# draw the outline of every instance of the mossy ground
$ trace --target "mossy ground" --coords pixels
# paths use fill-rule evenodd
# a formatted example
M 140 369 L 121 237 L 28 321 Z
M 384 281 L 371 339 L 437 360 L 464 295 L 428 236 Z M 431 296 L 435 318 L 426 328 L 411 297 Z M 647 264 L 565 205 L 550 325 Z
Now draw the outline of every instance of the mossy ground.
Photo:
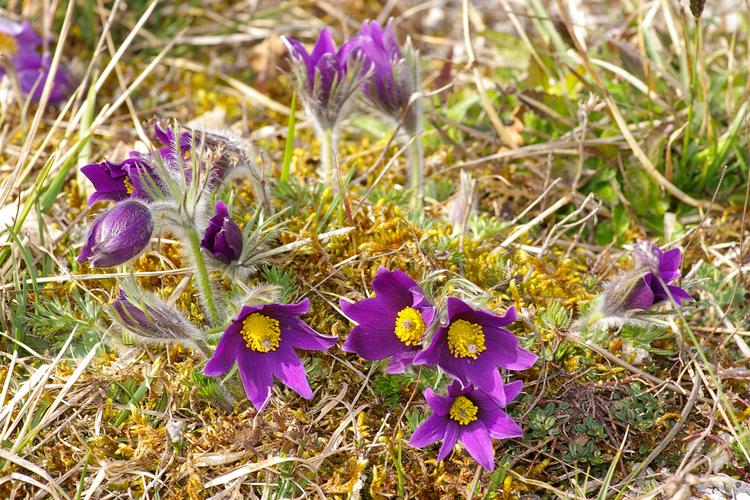
M 748 359 L 733 337 L 747 337 L 746 224 L 743 214 L 750 159 L 743 121 L 747 96 L 746 31 L 729 32 L 720 8 L 706 16 L 699 48 L 693 46 L 694 21 L 678 3 L 664 2 L 647 21 L 638 5 L 617 5 L 617 16 L 597 1 L 586 7 L 585 37 L 597 62 L 587 64 L 571 38 L 570 25 L 553 2 L 512 3 L 523 38 L 505 14 L 487 6 L 445 5 L 445 19 L 433 26 L 412 11 L 418 2 L 389 7 L 423 52 L 425 90 L 452 87 L 426 99 L 426 201 L 423 214 L 410 211 L 404 157 L 385 167 L 401 146 L 389 142 L 390 124 L 358 102 L 343 130 L 339 161 L 352 178 L 344 200 L 318 182 L 319 145 L 299 109 L 289 183 L 274 181 L 273 200 L 283 223 L 271 246 L 310 241 L 264 262 L 242 285 L 261 294 L 272 284 L 288 301 L 308 297 L 313 304 L 307 321 L 318 331 L 344 338 L 351 326 L 338 309 L 339 299 L 365 297 L 378 266 L 408 271 L 436 298 L 455 293 L 498 312 L 514 304 L 522 318 L 510 327 L 524 346 L 541 357 L 533 369 L 513 375 L 525 382 L 524 394 L 508 410 L 525 430 L 524 438 L 496 443 L 496 471 L 488 475 L 460 448 L 438 464 L 436 447 L 411 449 L 407 438 L 428 412 L 421 390 L 441 382 L 425 367 L 397 376 L 386 376 L 383 363 L 369 363 L 339 349 L 303 356 L 315 397 L 309 403 L 281 386 L 261 415 L 243 400 L 229 413 L 211 400 L 217 386 L 201 374 L 203 358 L 182 346 L 140 345 L 110 324 L 103 307 L 116 295 L 117 275 L 75 263 L 87 223 L 103 206 L 86 207 L 87 187 L 76 167 L 101 158 L 123 158 L 156 118 L 185 124 L 198 117 L 258 143 L 268 177 L 279 179 L 292 92 L 279 35 L 310 36 L 327 22 L 347 34 L 384 7 L 375 1 L 336 4 L 260 2 L 256 11 L 230 2 L 159 5 L 95 97 L 95 117 L 144 71 L 169 39 L 176 44 L 133 91 L 131 100 L 94 129 L 91 141 L 68 162 L 59 161 L 86 132 L 79 118 L 69 133 L 53 122 L 60 108 L 49 108 L 33 136 L 28 136 L 35 110 L 12 103 L 5 109 L 3 164 L 31 167 L 11 188 L 8 204 L 16 222 L 15 207 L 37 199 L 24 225 L 8 231 L 3 253 L 2 443 L 0 496 L 213 498 L 234 497 L 482 498 L 559 497 L 671 495 L 689 474 L 709 479 L 720 472 L 748 480 Z M 609 280 L 633 265 L 625 246 L 642 237 L 684 247 L 683 273 L 696 300 L 661 326 L 623 326 L 576 338 L 575 324 Z M 140 285 L 172 299 L 199 325 L 204 317 L 180 244 L 165 236 L 133 264 Z M 81 16 L 66 43 L 66 61 L 82 74 L 103 26 L 88 2 L 77 2 Z M 646 169 L 616 121 L 608 97 L 621 112 L 650 164 L 699 207 L 675 198 Z M 251 219 L 255 201 L 251 183 L 240 179 L 224 187 L 235 192 L 235 213 L 242 226 Z M 147 5 L 131 1 L 116 17 L 109 34 L 121 44 Z M 469 18 L 479 65 L 467 69 L 461 27 L 445 20 Z M 465 171 L 477 182 L 467 209 L 460 211 Z M 484 108 L 480 93 L 485 92 L 504 129 L 504 140 Z M 347 233 L 322 240 L 318 235 L 344 226 Z M 238 43 L 231 36 L 260 32 L 259 38 Z M 31 164 L 21 150 L 25 143 L 39 158 Z M 694 116 L 684 129 L 691 94 Z M 57 33 L 65 14 L 51 15 Z M 110 56 L 104 55 L 94 65 L 102 72 Z M 260 91 L 271 105 L 235 82 Z M 51 192 L 55 202 L 45 209 L 41 203 Z M 217 273 L 216 287 L 232 286 Z M 345 4 L 346 20 L 334 15 Z M 11 183 L 12 167 L 1 173 Z

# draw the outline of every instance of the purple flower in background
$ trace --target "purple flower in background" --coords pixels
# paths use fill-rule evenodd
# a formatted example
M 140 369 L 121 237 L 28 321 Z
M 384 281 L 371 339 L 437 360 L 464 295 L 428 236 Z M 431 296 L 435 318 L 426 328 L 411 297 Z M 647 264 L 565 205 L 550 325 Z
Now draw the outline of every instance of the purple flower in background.
M 502 409 L 519 395 L 523 385 L 521 380 L 496 387 L 493 391 L 487 392 L 471 387 L 462 388 L 460 383 L 454 380 L 447 388 L 447 396 L 439 396 L 429 388 L 425 390 L 424 397 L 434 412 L 414 431 L 409 445 L 420 448 L 439 441 L 443 441 L 438 456 L 438 461 L 444 460 L 459 439 L 470 455 L 486 470 L 491 472 L 494 468 L 494 450 L 492 439 L 504 439 L 520 437 L 523 433 L 521 429 Z
M 681 251 L 677 248 L 663 252 L 656 244 L 641 241 L 637 243 L 635 251 L 636 262 L 637 268 L 649 270 L 636 283 L 628 295 L 624 305 L 628 309 L 638 309 L 645 310 L 658 303 L 669 300 L 670 294 L 678 305 L 682 305 L 683 301 L 692 300 L 690 294 L 681 287 L 668 284 L 680 277 Z
M 218 260 L 225 264 L 229 264 L 234 261 L 238 260 L 241 256 L 243 247 L 243 235 L 241 230 L 237 223 L 231 218 L 226 204 L 222 200 L 218 200 L 216 204 L 216 213 L 210 220 L 200 245 L 207 250 Z
M 180 156 L 183 160 L 187 160 L 190 156 L 190 152 L 193 146 L 193 135 L 189 132 L 184 132 L 180 133 L 179 141 L 176 140 L 174 131 L 171 127 L 163 128 L 158 122 L 154 127 L 154 136 L 165 146 L 159 149 L 159 154 L 163 162 L 168 165 L 176 165 L 178 161 L 177 156 L 178 148 Z
M 81 172 L 90 180 L 96 190 L 89 198 L 89 205 L 101 200 L 120 201 L 131 197 L 146 200 L 150 200 L 148 187 L 155 183 L 157 178 L 154 170 L 139 152 L 131 152 L 129 158 L 121 162 L 112 162 L 106 159 L 99 163 L 92 163 L 81 168 Z
M 140 201 L 134 200 L 126 200 L 119 203 L 109 210 L 98 216 L 88 231 L 87 240 L 77 259 L 79 263 L 88 262 L 93 267 L 111 267 L 124 263 L 141 253 L 149 243 L 154 229 L 154 222 L 150 209 Z
M 537 356 L 520 347 L 516 337 L 503 327 L 516 321 L 515 307 L 508 308 L 504 316 L 498 316 L 483 310 L 475 310 L 458 298 L 448 297 L 447 303 L 448 324 L 437 329 L 430 345 L 415 357 L 413 364 L 438 365 L 446 372 L 460 380 L 464 385 L 473 384 L 484 391 L 494 393 L 503 383 L 497 367 L 501 367 L 511 370 L 524 370 L 534 365 Z
M 388 373 L 402 373 L 420 350 L 424 336 L 435 315 L 435 311 L 416 282 L 406 274 L 400 271 L 391 271 L 380 267 L 372 284 L 376 296 L 353 303 L 341 299 L 340 306 L 346 316 L 358 324 L 350 332 L 343 346 L 344 351 L 356 353 L 362 358 L 370 360 L 391 359 L 387 369 Z
M 352 47 L 352 40 L 337 49 L 329 29 L 325 28 L 321 32 L 310 54 L 301 42 L 289 37 L 284 37 L 292 62 L 292 68 L 298 93 L 302 98 L 307 112 L 316 119 L 320 127 L 327 130 L 334 129 L 342 113 L 342 109 L 357 88 L 356 82 L 348 78 L 348 60 Z
M 5 56 L 16 73 L 21 91 L 26 95 L 31 94 L 33 100 L 38 101 L 41 97 L 44 86 L 48 77 L 51 63 L 51 57 L 49 53 L 41 54 L 37 50 L 42 43 L 42 39 L 34 32 L 29 22 L 25 20 L 22 24 L 0 17 L 0 54 Z M 65 100 L 68 94 L 70 83 L 64 68 L 58 66 L 49 99 L 53 103 Z M 6 69 L 0 66 L 0 77 L 6 75 Z
M 364 21 L 355 39 L 354 47 L 348 52 L 363 58 L 363 71 L 370 72 L 363 86 L 364 93 L 374 105 L 384 113 L 396 119 L 403 118 L 405 127 L 412 134 L 417 126 L 418 114 L 417 103 L 413 104 L 409 112 L 405 115 L 411 96 L 419 89 L 418 55 L 407 42 L 405 54 L 401 49 L 393 33 L 392 22 L 388 22 L 384 28 L 376 21 Z
M 244 306 L 238 316 L 225 331 L 217 346 L 215 353 L 204 368 L 204 374 L 213 377 L 220 376 L 228 372 L 236 361 L 246 394 L 257 410 L 262 411 L 270 399 L 274 376 L 305 399 L 312 399 L 312 391 L 308 383 L 304 367 L 294 349 L 313 350 L 326 350 L 335 345 L 339 338 L 324 336 L 316 332 L 298 317 L 309 312 L 310 302 L 306 299 L 297 304 L 272 304 L 252 306 Z
M 179 310 L 163 301 L 154 295 L 137 290 L 137 294 L 134 299 L 128 296 L 121 287 L 118 297 L 111 305 L 109 313 L 121 326 L 147 340 L 166 342 L 172 341 L 185 342 L 200 338 L 200 334 L 194 326 L 186 320 L 184 316 Z

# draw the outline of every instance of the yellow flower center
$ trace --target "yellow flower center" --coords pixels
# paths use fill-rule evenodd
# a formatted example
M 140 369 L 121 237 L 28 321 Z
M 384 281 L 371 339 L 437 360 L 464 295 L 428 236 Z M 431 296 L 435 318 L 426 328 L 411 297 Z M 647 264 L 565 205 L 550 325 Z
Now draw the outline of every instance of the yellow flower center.
M 0 54 L 7 54 L 9 55 L 15 53 L 17 49 L 17 43 L 15 37 L 5 34 L 0 33 Z
M 467 425 L 471 422 L 477 420 L 477 416 L 478 408 L 471 400 L 464 396 L 458 396 L 453 403 L 450 409 L 449 414 L 450 418 L 462 425 Z
M 243 320 L 241 333 L 246 343 L 247 347 L 257 352 L 268 352 L 276 350 L 280 344 L 280 325 L 278 320 L 269 317 L 258 313 L 252 313 Z
M 128 194 L 132 194 L 134 189 L 134 187 L 129 177 L 125 176 L 123 182 L 124 186 Z
M 458 320 L 451 323 L 448 332 L 447 340 L 449 351 L 457 358 L 471 358 L 476 359 L 479 354 L 486 350 L 485 343 L 485 337 L 481 326 L 464 320 Z
M 426 328 L 425 324 L 419 311 L 411 307 L 406 307 L 398 313 L 395 325 L 395 334 L 399 340 L 407 346 L 412 346 L 420 343 L 425 332 Z

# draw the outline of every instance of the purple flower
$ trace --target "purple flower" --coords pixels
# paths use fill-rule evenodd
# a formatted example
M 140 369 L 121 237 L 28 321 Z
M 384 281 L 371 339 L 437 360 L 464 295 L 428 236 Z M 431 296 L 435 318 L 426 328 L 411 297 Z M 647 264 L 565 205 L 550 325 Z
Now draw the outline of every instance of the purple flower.
M 176 140 L 174 130 L 168 127 L 164 129 L 158 122 L 154 127 L 154 136 L 165 146 L 159 149 L 159 154 L 163 162 L 168 165 L 176 165 L 178 161 L 177 158 L 177 152 L 179 148 L 179 153 L 183 160 L 187 160 L 190 156 L 190 152 L 193 146 L 193 137 L 191 133 L 187 132 L 182 132 L 178 141 Z
M 391 359 L 387 369 L 388 373 L 402 373 L 406 366 L 410 365 L 421 347 L 424 336 L 434 317 L 435 311 L 416 282 L 406 274 L 400 271 L 390 271 L 381 267 L 372 283 L 376 296 L 353 303 L 342 300 L 340 306 L 346 316 L 359 324 L 351 330 L 343 347 L 344 351 L 356 353 L 362 358 L 370 360 Z
M 520 437 L 523 433 L 521 428 L 501 409 L 518 396 L 523 386 L 522 381 L 517 381 L 496 387 L 494 391 L 488 392 L 471 387 L 462 388 L 460 383 L 454 380 L 447 388 L 448 396 L 439 396 L 430 389 L 425 389 L 424 396 L 433 412 L 415 431 L 410 440 L 410 445 L 419 448 L 443 440 L 438 456 L 438 461 L 444 460 L 459 439 L 471 456 L 487 471 L 494 470 L 494 450 L 492 439 L 504 439 Z
M 117 299 L 111 304 L 110 313 L 118 323 L 132 332 L 147 340 L 166 342 L 172 341 L 181 342 L 191 341 L 200 337 L 195 327 L 185 319 L 184 315 L 177 309 L 161 300 L 152 294 L 140 292 L 136 300 L 131 300 L 121 288 Z
M 693 300 L 689 293 L 679 286 L 667 284 L 680 277 L 681 252 L 677 247 L 663 253 L 657 245 L 650 242 L 637 242 L 635 253 L 637 268 L 649 270 L 635 284 L 625 300 L 625 309 L 638 309 L 645 310 L 658 303 L 669 300 L 670 294 L 678 305 L 682 305 L 682 301 Z
M 109 210 L 98 216 L 88 231 L 87 240 L 77 260 L 81 263 L 88 261 L 92 267 L 111 267 L 124 263 L 142 252 L 148 244 L 154 229 L 154 222 L 150 209 L 140 201 L 134 200 L 126 200 L 119 203 Z
M 457 378 L 465 385 L 470 383 L 487 392 L 494 393 L 503 382 L 497 367 L 513 370 L 522 370 L 532 367 L 538 357 L 520 347 L 517 338 L 503 327 L 516 321 L 515 307 L 510 307 L 502 317 L 483 310 L 475 310 L 460 299 L 449 297 L 447 301 L 448 324 L 437 329 L 430 345 L 415 357 L 414 364 L 437 365 L 449 374 Z
M 377 21 L 364 21 L 356 37 L 354 46 L 349 53 L 363 57 L 363 71 L 369 71 L 370 75 L 365 82 L 363 88 L 365 94 L 382 112 L 396 119 L 401 119 L 408 107 L 411 96 L 418 91 L 418 58 L 415 51 L 407 44 L 406 58 L 394 36 L 390 20 L 384 29 Z M 404 118 L 404 125 L 409 132 L 413 132 L 418 119 L 416 115 L 419 111 L 414 106 Z
M 346 42 L 341 48 L 337 49 L 329 29 L 325 28 L 321 32 L 310 54 L 301 42 L 293 38 L 283 37 L 292 59 L 292 70 L 295 77 L 297 89 L 309 114 L 318 121 L 321 128 L 332 130 L 338 121 L 343 107 L 356 89 L 356 85 L 351 82 L 347 83 L 348 67 L 347 61 L 353 47 L 352 41 Z
M 48 76 L 51 63 L 51 56 L 47 53 L 40 55 L 36 49 L 42 44 L 42 39 L 35 33 L 28 21 L 19 24 L 4 18 L 0 18 L 0 54 L 5 54 L 17 75 L 21 91 L 26 95 L 31 94 L 33 101 L 39 101 Z M 67 98 L 70 83 L 64 68 L 58 66 L 49 99 L 53 103 L 62 101 Z M 0 67 L 0 76 L 5 75 L 5 68 Z
M 120 201 L 131 197 L 146 200 L 151 200 L 147 188 L 156 182 L 156 174 L 153 168 L 145 161 L 144 156 L 136 152 L 131 152 L 129 158 L 121 162 L 112 162 L 108 160 L 87 165 L 81 168 L 81 172 L 90 180 L 96 190 L 89 198 L 89 206 L 100 200 Z
M 218 260 L 225 264 L 229 264 L 234 261 L 238 260 L 241 256 L 243 247 L 243 235 L 241 230 L 237 223 L 232 219 L 228 211 L 228 207 L 222 200 L 218 200 L 216 204 L 216 213 L 210 220 L 200 245 L 207 250 Z
M 339 338 L 322 336 L 297 317 L 307 313 L 311 304 L 306 299 L 297 304 L 274 304 L 251 306 L 244 306 L 238 316 L 225 331 L 217 346 L 215 353 L 203 369 L 206 376 L 220 376 L 228 372 L 236 361 L 246 394 L 257 410 L 262 411 L 270 399 L 274 376 L 305 399 L 312 399 L 312 391 L 308 383 L 304 367 L 294 349 L 315 350 L 326 350 L 337 342 Z

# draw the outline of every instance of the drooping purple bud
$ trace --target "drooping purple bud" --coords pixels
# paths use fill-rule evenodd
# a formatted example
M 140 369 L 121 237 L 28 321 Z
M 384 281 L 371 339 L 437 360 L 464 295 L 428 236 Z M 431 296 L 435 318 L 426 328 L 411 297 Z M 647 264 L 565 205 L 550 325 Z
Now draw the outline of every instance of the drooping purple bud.
M 163 301 L 154 295 L 146 292 L 138 291 L 137 298 L 132 299 L 126 295 L 124 290 L 120 289 L 119 296 L 111 305 L 109 312 L 115 321 L 123 327 L 142 338 L 149 341 L 174 342 L 184 342 L 199 338 L 199 332 L 184 316 L 179 310 Z
M 227 265 L 239 259 L 242 255 L 243 243 L 243 235 L 241 230 L 237 223 L 231 218 L 226 204 L 222 200 L 218 200 L 216 204 L 216 214 L 210 220 L 200 245 L 207 250 L 218 260 Z
M 394 36 L 391 20 L 383 27 L 376 21 L 364 21 L 354 40 L 353 46 L 349 51 L 350 55 L 361 56 L 363 60 L 362 71 L 369 71 L 369 76 L 363 84 L 363 90 L 368 99 L 385 114 L 397 120 L 403 119 L 405 128 L 412 134 L 416 128 L 419 110 L 416 102 L 410 105 L 410 99 L 419 89 L 418 54 L 408 41 L 403 52 Z
M 77 259 L 79 263 L 88 262 L 93 267 L 111 267 L 124 263 L 141 253 L 148 245 L 154 229 L 154 221 L 150 209 L 140 201 L 130 199 L 121 202 L 99 216 L 93 223 L 88 232 L 87 240 Z
M 42 44 L 42 40 L 33 30 L 30 24 L 26 21 L 20 24 L 0 17 L 0 53 L 8 58 L 17 76 L 21 92 L 25 95 L 31 94 L 32 100 L 37 101 L 41 98 L 42 92 L 47 80 L 51 63 L 51 57 L 49 53 L 40 54 L 37 49 Z M 67 98 L 70 88 L 70 82 L 65 69 L 59 66 L 54 79 L 49 99 L 53 103 L 62 101 Z M 6 74 L 5 68 L 0 67 L 0 77 Z
M 307 112 L 315 119 L 320 127 L 327 130 L 333 130 L 343 114 L 344 107 L 357 88 L 357 80 L 349 77 L 348 59 L 353 48 L 353 41 L 346 42 L 338 50 L 331 36 L 330 29 L 322 30 L 310 54 L 303 44 L 296 39 L 284 37 L 292 62 L 292 69 L 298 94 L 300 95 Z

